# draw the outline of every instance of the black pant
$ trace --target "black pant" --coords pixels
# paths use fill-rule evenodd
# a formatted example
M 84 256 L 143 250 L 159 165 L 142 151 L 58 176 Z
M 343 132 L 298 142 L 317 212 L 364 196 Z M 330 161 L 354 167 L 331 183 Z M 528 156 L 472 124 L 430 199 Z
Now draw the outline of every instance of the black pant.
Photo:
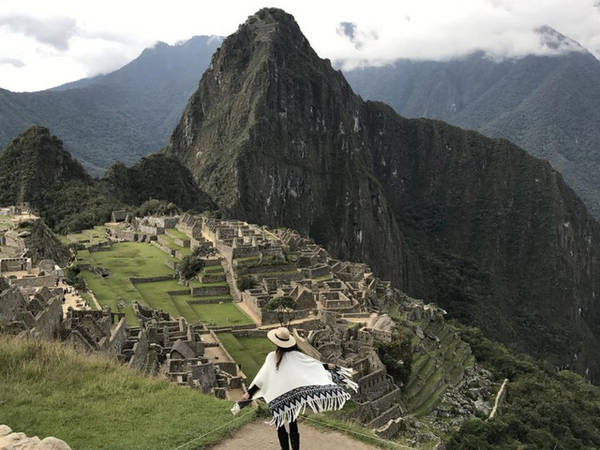
M 278 427 L 277 432 L 280 444 L 282 450 L 290 450 L 290 441 L 292 450 L 299 450 L 300 446 L 300 439 L 298 430 L 298 426 L 296 421 L 290 421 L 289 424 L 289 442 L 288 439 L 288 434 L 286 430 L 285 425 Z

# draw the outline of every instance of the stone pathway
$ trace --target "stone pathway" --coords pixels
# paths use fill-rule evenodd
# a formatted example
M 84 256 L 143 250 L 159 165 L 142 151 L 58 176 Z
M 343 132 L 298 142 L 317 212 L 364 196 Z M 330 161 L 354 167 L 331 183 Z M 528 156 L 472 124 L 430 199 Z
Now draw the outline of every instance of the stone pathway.
M 241 428 L 230 438 L 225 440 L 210 449 L 215 450 L 234 450 L 245 449 L 280 450 L 275 428 L 261 421 L 257 421 L 246 425 Z M 363 442 L 355 440 L 344 434 L 333 431 L 326 431 L 312 427 L 300 422 L 299 427 L 302 450 L 327 450 L 332 449 L 355 450 L 364 450 L 376 448 Z

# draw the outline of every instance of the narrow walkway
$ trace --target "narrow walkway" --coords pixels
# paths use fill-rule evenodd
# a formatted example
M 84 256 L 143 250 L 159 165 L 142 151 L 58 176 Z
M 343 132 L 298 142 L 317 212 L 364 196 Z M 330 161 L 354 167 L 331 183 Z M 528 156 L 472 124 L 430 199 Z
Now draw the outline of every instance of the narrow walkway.
M 230 450 L 249 449 L 276 450 L 280 449 L 275 428 L 261 421 L 257 421 L 246 425 L 241 428 L 230 438 L 223 441 L 210 449 L 214 450 Z M 302 450 L 325 450 L 332 449 L 355 450 L 364 450 L 376 448 L 360 441 L 355 440 L 344 434 L 332 431 L 326 431 L 311 427 L 301 422 L 299 426 Z

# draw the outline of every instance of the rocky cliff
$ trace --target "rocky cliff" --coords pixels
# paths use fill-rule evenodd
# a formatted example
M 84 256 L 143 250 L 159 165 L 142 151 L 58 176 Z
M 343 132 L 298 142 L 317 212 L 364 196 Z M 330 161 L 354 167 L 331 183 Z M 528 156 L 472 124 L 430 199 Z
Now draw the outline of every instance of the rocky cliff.
M 365 102 L 351 90 L 341 73 L 315 54 L 292 17 L 279 9 L 262 9 L 225 40 L 215 55 L 173 134 L 168 149 L 191 170 L 202 189 L 233 216 L 275 227 L 285 225 L 308 234 L 340 257 L 368 262 L 376 272 L 413 296 L 424 296 L 446 307 L 452 315 L 480 326 L 491 336 L 560 365 L 568 364 L 593 377 L 599 367 L 600 308 L 596 299 L 599 281 L 600 228 L 581 202 L 548 163 L 535 159 L 506 140 L 495 140 L 436 121 L 404 119 L 383 103 Z
M 390 65 L 345 71 L 345 75 L 355 91 L 365 98 L 387 102 L 402 116 L 440 119 L 461 127 L 477 130 L 488 136 L 507 138 L 535 156 L 548 160 L 564 177 L 582 199 L 595 217 L 600 218 L 600 129 L 597 125 L 600 120 L 600 61 L 571 40 L 571 51 L 553 56 L 529 56 L 513 59 L 493 60 L 481 52 L 463 58 L 446 61 L 424 61 L 400 60 Z M 557 39 L 569 40 L 545 26 L 540 32 L 542 37 L 549 34 Z

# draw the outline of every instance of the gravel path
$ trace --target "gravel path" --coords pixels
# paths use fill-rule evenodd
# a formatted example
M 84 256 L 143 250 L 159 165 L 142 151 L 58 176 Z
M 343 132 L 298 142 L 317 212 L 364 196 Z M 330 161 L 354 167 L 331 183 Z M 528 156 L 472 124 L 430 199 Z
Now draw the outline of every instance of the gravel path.
M 214 450 L 235 450 L 248 449 L 277 450 L 280 448 L 276 434 L 275 428 L 261 421 L 256 421 L 242 427 L 230 438 L 223 441 L 211 449 Z M 363 450 L 376 448 L 367 444 L 353 439 L 344 434 L 332 431 L 326 431 L 309 426 L 304 423 L 300 423 L 299 427 L 301 442 L 301 450 L 328 450 L 332 449 L 355 450 Z

